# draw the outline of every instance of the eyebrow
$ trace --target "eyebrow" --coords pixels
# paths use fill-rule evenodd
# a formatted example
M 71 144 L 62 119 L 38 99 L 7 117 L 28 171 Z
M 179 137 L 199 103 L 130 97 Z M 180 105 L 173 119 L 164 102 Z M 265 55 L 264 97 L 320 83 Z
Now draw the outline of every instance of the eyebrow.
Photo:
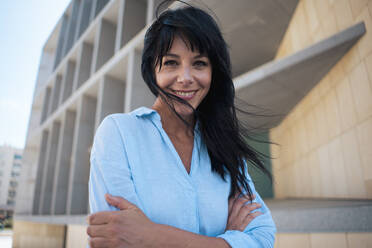
M 180 56 L 176 54 L 168 53 L 163 56 L 165 57 L 172 57 L 179 58 Z M 205 57 L 208 57 L 205 55 L 200 54 L 196 56 L 195 55 L 194 59 Z

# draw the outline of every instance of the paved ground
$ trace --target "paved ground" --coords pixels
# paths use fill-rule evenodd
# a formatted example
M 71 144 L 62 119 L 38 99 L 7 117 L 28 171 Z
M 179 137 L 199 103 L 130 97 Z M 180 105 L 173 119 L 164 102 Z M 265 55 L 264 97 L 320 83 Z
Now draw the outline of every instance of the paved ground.
M 0 230 L 0 247 L 3 248 L 11 248 L 12 246 L 12 236 L 13 232 L 8 230 L 4 231 L 3 229 L 1 232 Z

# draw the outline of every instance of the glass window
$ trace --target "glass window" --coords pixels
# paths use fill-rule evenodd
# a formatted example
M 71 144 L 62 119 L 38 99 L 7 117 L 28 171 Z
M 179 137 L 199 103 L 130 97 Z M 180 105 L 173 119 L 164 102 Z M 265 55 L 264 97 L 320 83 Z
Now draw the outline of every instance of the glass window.
M 14 159 L 22 159 L 22 155 L 16 154 L 14 155 Z

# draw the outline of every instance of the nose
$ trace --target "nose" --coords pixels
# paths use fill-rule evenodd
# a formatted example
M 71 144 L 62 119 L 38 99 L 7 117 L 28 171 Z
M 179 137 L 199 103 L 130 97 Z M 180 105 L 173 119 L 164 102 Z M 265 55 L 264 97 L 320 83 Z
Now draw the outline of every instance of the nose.
M 191 68 L 189 66 L 185 66 L 181 68 L 180 69 L 177 82 L 184 84 L 191 84 L 193 79 L 192 78 Z

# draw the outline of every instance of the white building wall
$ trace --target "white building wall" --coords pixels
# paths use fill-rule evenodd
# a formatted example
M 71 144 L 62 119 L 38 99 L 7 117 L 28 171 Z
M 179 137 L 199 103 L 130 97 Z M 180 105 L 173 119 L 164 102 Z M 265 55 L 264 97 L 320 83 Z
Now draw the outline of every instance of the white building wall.
M 20 187 L 21 191 L 17 198 L 16 215 L 83 215 L 88 213 L 88 201 L 87 188 L 91 142 L 96 128 L 101 120 L 108 114 L 129 111 L 140 105 L 149 105 L 154 99 L 141 78 L 139 67 L 145 28 L 153 18 L 154 8 L 159 1 L 151 0 L 72 0 L 44 46 L 42 53 L 27 136 Z

